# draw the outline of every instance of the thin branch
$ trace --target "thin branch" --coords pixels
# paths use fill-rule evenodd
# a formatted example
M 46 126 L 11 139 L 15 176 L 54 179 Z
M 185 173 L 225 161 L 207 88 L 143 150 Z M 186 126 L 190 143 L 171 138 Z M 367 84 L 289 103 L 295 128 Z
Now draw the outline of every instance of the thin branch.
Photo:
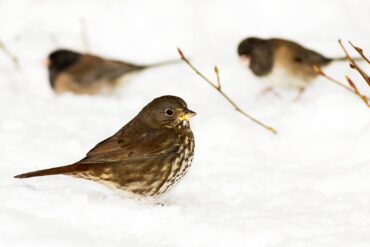
M 321 68 L 317 66 L 314 66 L 314 69 L 317 74 L 327 79 L 336 85 L 341 87 L 352 93 L 358 97 L 370 108 L 369 99 L 368 97 L 360 93 L 359 91 L 352 81 L 347 75 L 346 78 L 349 83 L 350 87 L 347 86 L 335 79 L 329 76 L 321 70 Z
M 214 66 L 214 71 L 216 75 L 217 88 L 220 90 L 221 90 L 221 84 L 220 79 L 219 70 L 217 66 Z
M 274 134 L 277 134 L 277 131 L 273 128 L 265 124 L 253 117 L 248 114 L 240 108 L 237 104 L 232 101 L 230 97 L 225 94 L 221 89 L 221 85 L 218 81 L 218 84 L 214 83 L 210 80 L 191 64 L 190 62 L 185 56 L 182 51 L 178 48 L 178 53 L 179 53 L 182 60 L 198 75 L 203 79 L 212 87 L 216 90 L 233 106 L 235 110 L 244 116 L 266 129 Z M 216 75 L 219 81 L 219 72 L 217 67 L 215 67 L 215 71 Z
M 352 87 L 356 94 L 359 95 L 359 96 L 366 105 L 370 108 L 369 99 L 364 95 L 362 95 L 352 80 L 347 76 L 346 75 L 346 79 L 351 87 Z
M 361 47 L 355 46 L 350 40 L 349 43 L 359 54 L 368 64 L 370 64 L 370 60 L 366 57 L 363 51 L 363 49 L 359 48 Z
M 13 63 L 15 65 L 16 69 L 20 70 L 20 66 L 18 58 L 10 51 L 2 41 L 0 41 L 0 49 L 3 50 L 3 51 L 10 59 Z
M 86 21 L 84 17 L 82 17 L 80 18 L 81 32 L 81 38 L 83 46 L 85 49 L 85 51 L 89 51 L 90 50 L 89 47 L 90 47 L 89 44 L 88 33 L 87 28 Z
M 335 79 L 329 76 L 323 72 L 321 68 L 315 65 L 314 68 L 315 72 L 320 75 L 324 77 L 330 81 L 343 88 L 352 93 L 356 94 L 352 88 L 347 86 Z
M 339 41 L 338 41 L 341 47 L 346 55 L 346 58 L 350 63 L 351 68 L 357 70 L 358 72 L 363 78 L 367 83 L 370 87 L 370 77 L 357 65 L 355 61 L 349 54 L 342 43 L 340 39 Z

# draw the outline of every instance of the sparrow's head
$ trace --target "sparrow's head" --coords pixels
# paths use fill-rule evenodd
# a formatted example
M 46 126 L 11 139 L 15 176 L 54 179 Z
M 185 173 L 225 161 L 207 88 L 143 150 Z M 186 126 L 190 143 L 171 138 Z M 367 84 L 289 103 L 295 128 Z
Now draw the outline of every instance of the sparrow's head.
M 58 74 L 74 64 L 78 61 L 81 55 L 81 54 L 76 52 L 64 49 L 59 49 L 49 54 L 47 61 L 48 68 L 49 72 L 49 79 L 51 84 L 53 85 L 55 79 Z
M 188 109 L 186 102 L 182 99 L 178 97 L 174 96 L 162 96 L 155 99 L 143 108 L 138 117 L 142 118 L 145 123 L 152 127 L 157 128 L 173 128 L 177 126 L 181 123 L 189 121 L 196 113 Z

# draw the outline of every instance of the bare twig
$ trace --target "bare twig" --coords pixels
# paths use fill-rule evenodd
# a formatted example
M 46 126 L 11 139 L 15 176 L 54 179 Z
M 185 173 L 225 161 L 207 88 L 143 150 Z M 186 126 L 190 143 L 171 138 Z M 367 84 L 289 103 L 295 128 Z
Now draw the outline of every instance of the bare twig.
M 324 77 L 330 81 L 343 88 L 352 93 L 356 94 L 352 88 L 347 86 L 335 79 L 329 76 L 325 73 L 323 72 L 321 68 L 315 65 L 314 68 L 315 72 L 320 75 Z
M 217 88 L 220 90 L 221 90 L 221 86 L 220 79 L 219 70 L 217 66 L 214 66 L 214 71 L 216 75 Z
M 359 91 L 352 81 L 347 75 L 346 78 L 350 85 L 350 87 L 347 86 L 335 79 L 329 76 L 321 70 L 321 68 L 317 66 L 314 66 L 314 71 L 315 69 L 316 73 L 322 76 L 338 86 L 342 87 L 343 88 L 352 93 L 358 97 L 370 108 L 369 99 L 368 97 L 360 93 Z
M 340 82 L 325 74 L 318 66 L 314 66 L 314 70 L 320 75 L 324 77 L 330 81 L 343 88 L 344 88 L 357 96 L 366 104 L 366 106 L 370 108 L 370 106 L 369 97 L 361 93 L 353 81 L 347 76 L 345 76 L 346 79 L 349 85 L 350 86 L 347 86 Z M 367 83 L 370 87 L 370 78 L 357 64 L 354 59 L 350 56 L 348 52 L 344 46 L 341 40 L 338 40 L 340 46 L 345 54 L 345 58 L 349 63 L 351 68 L 356 70 Z M 362 49 L 352 44 L 354 43 L 349 42 L 349 43 L 359 54 L 365 61 L 369 63 L 369 61 L 365 55 L 364 54 Z
M 3 50 L 3 51 L 10 59 L 13 63 L 15 65 L 16 69 L 20 70 L 20 66 L 18 58 L 10 51 L 2 41 L 0 41 L 0 49 Z
M 90 50 L 89 47 L 88 33 L 87 28 L 86 21 L 84 17 L 82 17 L 80 18 L 81 30 L 81 37 L 82 43 L 85 49 L 85 51 L 89 51 Z
M 225 94 L 221 89 L 221 85 L 219 80 L 219 71 L 217 67 L 214 68 L 215 74 L 216 72 L 217 83 L 214 83 L 210 80 L 191 64 L 190 62 L 185 56 L 182 51 L 178 48 L 178 53 L 179 53 L 182 60 L 197 74 L 203 79 L 212 87 L 216 90 L 233 106 L 235 110 L 241 114 L 274 134 L 277 134 L 277 131 L 272 127 L 265 124 L 248 114 L 240 108 L 237 104 L 232 101 L 230 97 Z
M 350 62 L 350 67 L 353 69 L 357 70 L 358 72 L 363 78 L 367 83 L 370 87 L 370 77 L 357 65 L 355 61 L 349 54 L 342 43 L 340 39 L 339 41 L 338 41 L 341 47 L 346 55 L 346 59 Z
M 360 49 L 362 48 L 355 46 L 350 40 L 349 43 L 359 54 L 368 64 L 370 64 L 370 60 L 366 57 L 363 51 L 363 49 Z
M 362 94 L 360 92 L 356 86 L 351 79 L 347 76 L 346 75 L 346 80 L 347 80 L 349 84 L 353 89 L 356 94 L 359 95 L 359 96 L 368 107 L 370 108 L 369 99 L 369 98 Z

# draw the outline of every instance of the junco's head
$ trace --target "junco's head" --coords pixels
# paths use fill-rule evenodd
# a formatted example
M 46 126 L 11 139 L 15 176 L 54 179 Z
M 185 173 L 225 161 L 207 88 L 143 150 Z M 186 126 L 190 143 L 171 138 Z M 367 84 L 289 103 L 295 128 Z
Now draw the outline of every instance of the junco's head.
M 240 43 L 238 47 L 238 52 L 239 56 L 246 56 L 248 57 L 252 55 L 252 51 L 262 43 L 263 43 L 264 40 L 258 38 L 252 37 L 248 38 L 247 38 L 240 42 Z
M 79 59 L 81 55 L 81 54 L 70 50 L 62 49 L 58 49 L 49 54 L 48 58 L 46 62 L 48 67 L 49 75 L 49 80 L 52 87 L 54 87 L 56 77 L 62 72 L 68 68 L 76 63 Z
M 67 68 L 73 64 L 77 62 L 81 55 L 82 54 L 69 50 L 64 49 L 60 49 L 51 53 L 48 58 L 48 68 L 51 70 L 56 70 L 61 71 Z
M 273 60 L 274 53 L 273 50 L 273 45 L 271 40 L 266 40 L 254 37 L 250 37 L 245 39 L 239 44 L 238 49 L 238 54 L 240 58 L 241 63 L 252 70 L 254 74 L 259 76 L 264 75 L 271 71 Z
M 245 62 L 245 61 L 249 62 L 249 61 L 265 51 L 268 47 L 269 45 L 269 41 L 267 40 L 262 39 L 254 37 L 249 37 L 240 42 L 239 46 L 238 47 L 238 54 L 241 60 Z

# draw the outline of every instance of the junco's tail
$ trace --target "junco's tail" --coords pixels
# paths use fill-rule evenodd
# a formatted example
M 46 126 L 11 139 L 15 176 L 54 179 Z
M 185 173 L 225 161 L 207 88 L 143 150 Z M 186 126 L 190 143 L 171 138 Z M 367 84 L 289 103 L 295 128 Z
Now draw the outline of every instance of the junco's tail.
M 343 57 L 341 57 L 331 58 L 332 61 L 346 61 L 347 60 L 345 56 Z M 363 61 L 363 58 L 359 57 L 355 57 L 351 59 L 354 59 L 352 60 L 359 61 Z
M 180 59 L 176 59 L 172 60 L 169 60 L 156 63 L 150 64 L 143 67 L 145 68 L 153 68 L 165 66 L 175 64 L 182 62 L 182 60 Z
M 139 71 L 142 70 L 154 68 L 165 66 L 173 64 L 179 63 L 183 60 L 178 59 L 174 60 L 169 60 L 151 64 L 147 65 L 140 65 L 123 62 L 119 61 L 114 61 L 121 64 L 121 66 L 117 69 L 111 70 L 110 73 L 117 77 L 121 76 L 122 74 Z
M 48 169 L 40 170 L 22 174 L 20 174 L 14 177 L 15 178 L 28 178 L 42 176 L 55 175 L 73 173 L 71 172 L 77 171 L 77 167 L 74 163 L 73 165 L 69 165 L 65 166 L 52 168 Z

